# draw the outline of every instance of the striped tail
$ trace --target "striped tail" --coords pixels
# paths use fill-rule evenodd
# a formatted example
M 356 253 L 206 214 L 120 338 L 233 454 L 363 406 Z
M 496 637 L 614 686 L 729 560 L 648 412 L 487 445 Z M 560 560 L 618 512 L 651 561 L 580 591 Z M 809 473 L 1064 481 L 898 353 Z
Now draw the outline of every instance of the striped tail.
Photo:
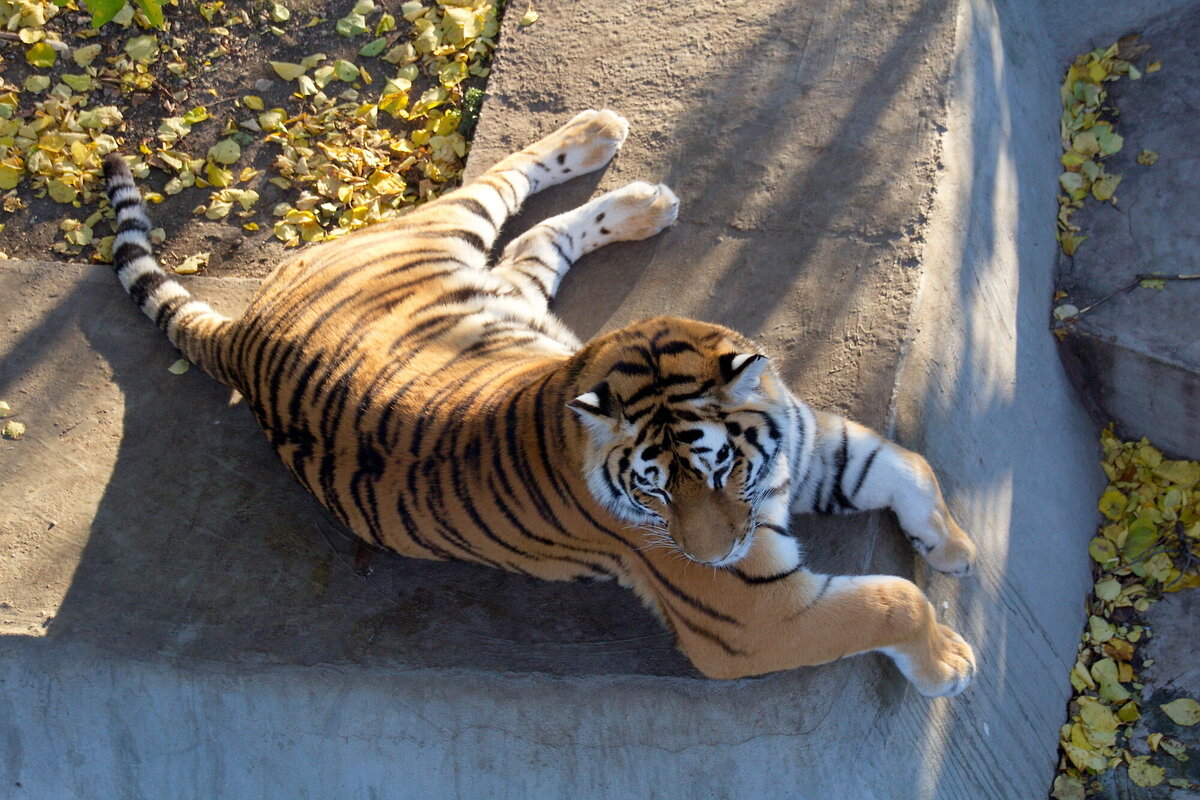
M 113 266 L 122 285 L 142 311 L 159 327 L 187 359 L 221 382 L 231 386 L 235 385 L 226 356 L 231 320 L 213 310 L 207 303 L 194 299 L 188 291 L 159 267 L 152 255 L 149 234 L 152 224 L 130 169 L 118 153 L 111 153 L 104 159 L 105 189 L 110 203 L 116 212 L 117 232 L 113 247 Z

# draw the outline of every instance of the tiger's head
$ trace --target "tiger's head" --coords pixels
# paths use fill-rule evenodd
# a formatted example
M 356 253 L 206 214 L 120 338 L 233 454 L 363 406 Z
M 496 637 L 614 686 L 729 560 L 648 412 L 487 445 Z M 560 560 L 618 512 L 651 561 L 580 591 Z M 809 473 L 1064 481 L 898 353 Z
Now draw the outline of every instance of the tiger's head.
M 568 403 L 580 421 L 585 439 L 583 465 L 590 492 L 618 518 L 648 531 L 648 543 L 676 547 L 691 560 L 718 567 L 735 564 L 748 553 L 754 532 L 756 508 L 769 491 L 771 473 L 785 428 L 789 405 L 787 390 L 768 367 L 768 360 L 738 334 L 723 327 L 679 318 L 661 317 L 637 323 L 593 342 L 577 355 L 578 387 L 588 389 Z

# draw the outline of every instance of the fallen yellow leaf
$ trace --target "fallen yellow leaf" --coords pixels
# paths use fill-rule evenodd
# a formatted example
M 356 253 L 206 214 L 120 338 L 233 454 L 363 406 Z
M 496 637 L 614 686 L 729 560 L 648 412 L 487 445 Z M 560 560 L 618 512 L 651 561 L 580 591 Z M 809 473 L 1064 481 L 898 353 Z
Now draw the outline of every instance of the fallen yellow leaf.
M 1200 722 L 1200 704 L 1195 699 L 1187 698 L 1181 698 L 1159 706 L 1177 725 L 1189 727 Z

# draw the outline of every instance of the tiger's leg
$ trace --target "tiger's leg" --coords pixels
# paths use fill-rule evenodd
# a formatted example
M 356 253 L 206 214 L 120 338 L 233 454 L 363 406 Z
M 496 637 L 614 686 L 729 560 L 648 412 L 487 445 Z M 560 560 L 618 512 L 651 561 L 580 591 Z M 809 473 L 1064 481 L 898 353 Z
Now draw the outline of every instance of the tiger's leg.
M 675 222 L 678 211 L 678 199 L 666 185 L 655 186 L 642 182 L 635 182 L 600 196 L 573 210 L 545 220 L 511 242 L 492 271 L 494 275 L 511 283 L 529 302 L 543 310 L 555 294 L 562 279 L 574 261 L 596 249 L 612 242 L 649 238 Z
M 660 612 L 678 638 L 681 649 L 704 674 L 714 678 L 737 678 L 832 661 L 843 657 L 874 650 L 888 655 L 922 694 L 929 696 L 958 695 L 970 682 L 977 667 L 973 650 L 957 633 L 937 621 L 934 609 L 917 585 L 896 576 L 831 576 L 812 573 L 801 564 L 798 544 L 789 537 L 769 531 L 759 531 L 749 554 L 733 569 L 717 569 L 683 559 L 662 550 L 646 550 L 643 555 L 645 568 L 631 558 L 636 576 L 633 583 L 640 596 Z
M 955 631 L 937 621 L 933 607 L 914 583 L 894 576 L 832 576 L 816 574 L 805 568 L 800 543 L 788 533 L 788 455 L 781 449 L 770 490 L 755 509 L 755 532 L 745 556 L 729 567 L 715 568 L 684 559 L 670 550 L 645 550 L 639 559 L 632 558 L 635 591 L 664 617 L 678 638 L 681 649 L 704 674 L 717 678 L 736 678 L 832 661 L 850 655 L 875 650 L 888 655 L 921 693 L 930 696 L 953 696 L 968 686 L 976 670 L 974 651 Z M 824 427 L 839 418 L 820 414 Z
M 530 194 L 600 168 L 609 162 L 620 148 L 628 133 L 628 122 L 611 110 L 588 110 L 579 114 L 559 129 L 535 143 L 506 157 L 465 186 L 408 214 L 398 223 L 405 232 L 430 235 L 444 235 L 453 246 L 457 256 L 467 267 L 486 268 L 488 254 L 504 222 L 517 212 Z
M 936 475 L 923 457 L 884 438 L 870 429 L 832 414 L 815 412 L 817 432 L 815 449 L 794 495 L 792 510 L 796 513 L 840 513 L 890 508 L 895 512 L 904 531 L 913 545 L 935 569 L 961 577 L 972 571 L 977 548 L 947 510 Z

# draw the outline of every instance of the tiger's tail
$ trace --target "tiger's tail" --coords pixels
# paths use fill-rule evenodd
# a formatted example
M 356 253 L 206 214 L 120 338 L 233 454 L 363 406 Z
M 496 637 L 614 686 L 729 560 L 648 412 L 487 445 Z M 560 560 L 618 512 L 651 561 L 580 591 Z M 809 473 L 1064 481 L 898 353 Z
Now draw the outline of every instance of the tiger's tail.
M 122 285 L 142 311 L 159 327 L 188 360 L 221 382 L 231 386 L 235 385 L 226 354 L 231 320 L 215 311 L 206 303 L 196 299 L 181 285 L 160 268 L 152 255 L 149 234 L 152 224 L 129 167 L 119 154 L 111 153 L 104 159 L 105 191 L 117 217 L 117 233 L 113 246 L 113 266 Z

